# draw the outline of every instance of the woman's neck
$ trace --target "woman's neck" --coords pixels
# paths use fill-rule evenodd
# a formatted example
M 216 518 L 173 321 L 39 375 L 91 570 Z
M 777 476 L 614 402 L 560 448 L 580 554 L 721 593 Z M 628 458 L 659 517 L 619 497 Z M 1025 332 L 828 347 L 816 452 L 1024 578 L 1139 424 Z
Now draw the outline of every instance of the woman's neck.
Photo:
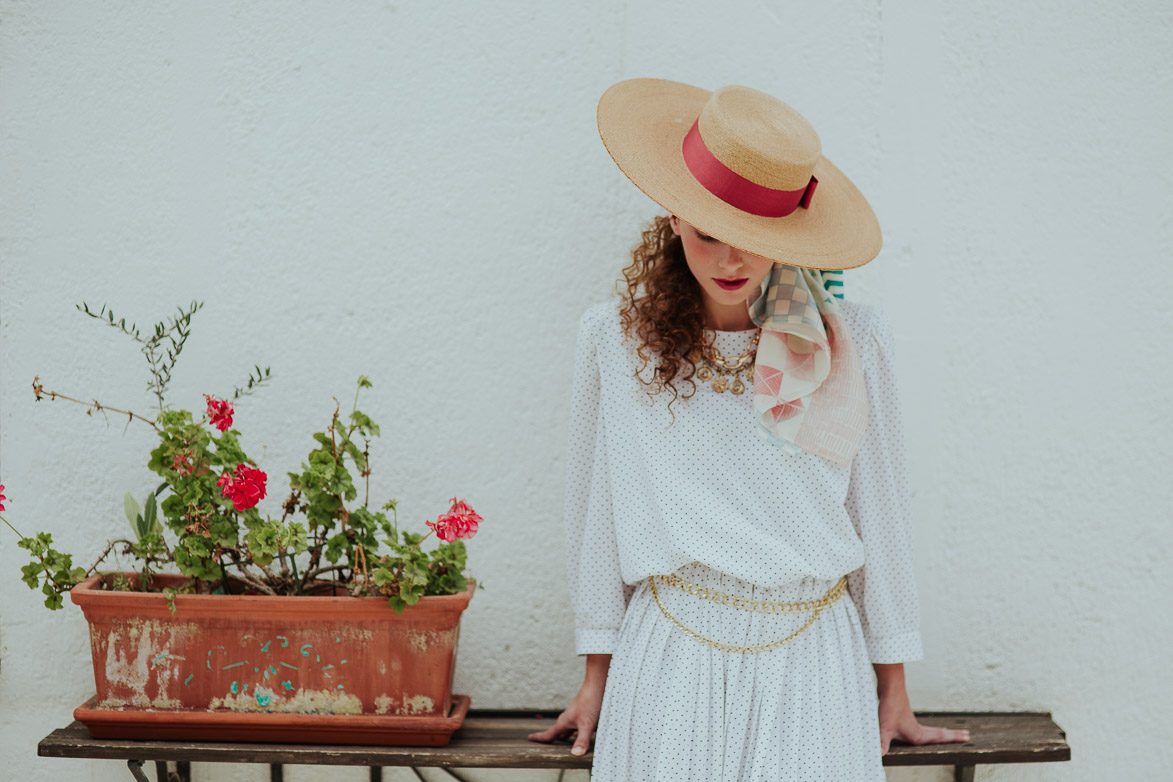
M 738 331 L 752 329 L 755 325 L 749 315 L 748 305 L 744 304 L 725 306 L 707 300 L 705 308 L 705 326 L 710 329 L 721 331 Z

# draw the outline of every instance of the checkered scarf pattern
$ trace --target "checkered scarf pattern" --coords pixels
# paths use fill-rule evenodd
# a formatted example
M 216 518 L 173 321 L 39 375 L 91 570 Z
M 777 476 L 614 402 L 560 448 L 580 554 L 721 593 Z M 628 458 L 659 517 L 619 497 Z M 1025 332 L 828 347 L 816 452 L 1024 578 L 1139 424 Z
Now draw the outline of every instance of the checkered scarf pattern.
M 754 371 L 754 406 L 762 434 L 789 454 L 805 451 L 842 465 L 850 464 L 864 436 L 869 416 L 862 368 L 849 329 L 834 300 L 842 298 L 842 275 L 775 263 L 761 296 L 752 305 L 750 315 L 762 329 Z

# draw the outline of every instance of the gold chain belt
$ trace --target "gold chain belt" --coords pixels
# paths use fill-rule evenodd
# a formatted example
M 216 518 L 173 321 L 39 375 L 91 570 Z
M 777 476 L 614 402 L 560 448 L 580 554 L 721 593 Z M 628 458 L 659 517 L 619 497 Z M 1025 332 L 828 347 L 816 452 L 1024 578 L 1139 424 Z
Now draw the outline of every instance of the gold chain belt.
M 684 580 L 675 575 L 654 575 L 649 578 L 649 585 L 655 602 L 667 619 L 692 638 L 721 651 L 744 653 L 753 653 L 771 650 L 792 641 L 813 624 L 823 610 L 837 602 L 847 589 L 847 576 L 842 577 L 824 596 L 816 600 L 790 603 L 774 603 L 731 596 Z M 688 594 L 739 609 L 770 614 L 787 613 L 812 613 L 803 625 L 785 637 L 769 643 L 748 646 L 728 644 L 705 637 L 685 625 L 668 611 L 661 601 L 656 586 L 657 581 L 665 585 L 677 588 Z

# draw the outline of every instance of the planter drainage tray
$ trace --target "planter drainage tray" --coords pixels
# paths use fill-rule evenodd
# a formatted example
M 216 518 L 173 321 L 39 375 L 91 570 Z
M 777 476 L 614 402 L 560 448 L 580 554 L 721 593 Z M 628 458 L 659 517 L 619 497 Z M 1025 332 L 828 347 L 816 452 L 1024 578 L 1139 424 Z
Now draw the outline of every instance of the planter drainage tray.
M 182 710 L 103 709 L 95 707 L 99 699 L 95 696 L 74 711 L 74 718 L 83 723 L 93 738 L 114 739 L 215 741 L 402 746 L 447 746 L 452 735 L 461 725 L 469 709 L 470 699 L 468 695 L 453 695 L 450 708 L 445 716 L 413 716 L 362 714 L 320 714 Z

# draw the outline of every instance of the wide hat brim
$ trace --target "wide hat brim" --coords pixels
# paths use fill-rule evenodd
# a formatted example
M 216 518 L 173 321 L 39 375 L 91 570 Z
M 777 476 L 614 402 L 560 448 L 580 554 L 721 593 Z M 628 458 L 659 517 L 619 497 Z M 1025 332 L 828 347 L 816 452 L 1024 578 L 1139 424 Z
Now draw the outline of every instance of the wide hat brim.
M 745 212 L 713 195 L 692 176 L 682 155 L 682 142 L 712 93 L 684 83 L 656 79 L 633 79 L 613 85 L 599 100 L 597 116 L 600 135 L 607 150 L 623 173 L 641 190 L 662 207 L 704 233 L 741 250 L 785 264 L 816 269 L 847 269 L 864 265 L 876 257 L 882 245 L 881 229 L 872 208 L 853 183 L 825 157 L 819 159 L 813 170 L 818 183 L 808 209 L 799 208 L 786 217 L 764 217 Z

